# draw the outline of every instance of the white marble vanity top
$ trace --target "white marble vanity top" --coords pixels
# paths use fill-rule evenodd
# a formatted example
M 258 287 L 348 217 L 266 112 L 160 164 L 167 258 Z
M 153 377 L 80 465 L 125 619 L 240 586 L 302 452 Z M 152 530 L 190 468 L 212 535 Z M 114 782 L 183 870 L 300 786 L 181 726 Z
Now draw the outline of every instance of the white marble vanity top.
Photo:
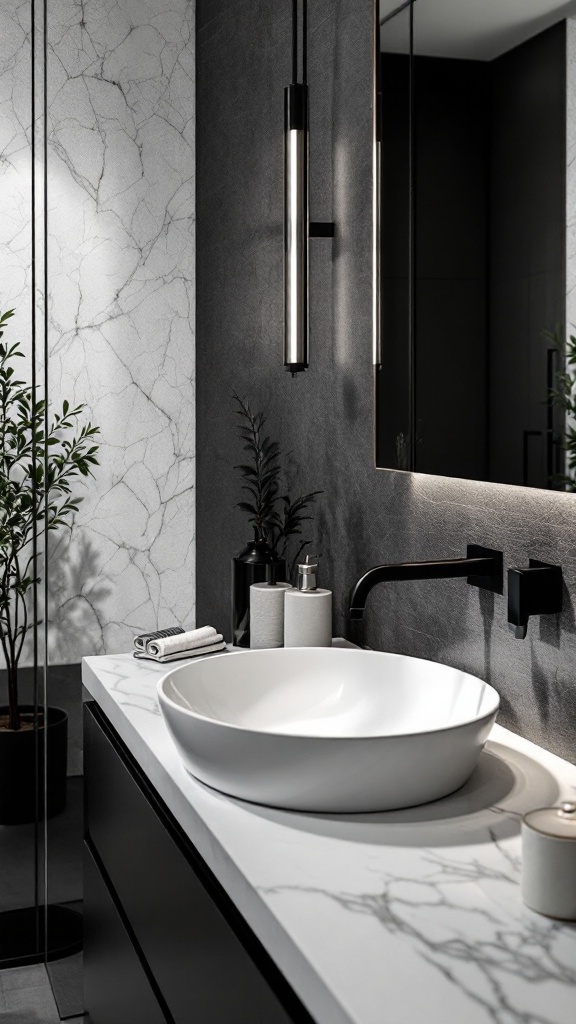
M 155 686 L 167 667 L 125 655 L 84 658 L 83 682 L 318 1024 L 549 1024 L 576 1024 L 576 925 L 556 923 L 525 908 L 520 899 L 520 815 L 529 809 L 576 798 L 576 767 L 496 725 L 471 781 L 456 794 L 436 803 L 402 811 L 348 816 L 303 814 L 269 809 L 227 798 L 195 781 L 182 767 L 159 712 Z

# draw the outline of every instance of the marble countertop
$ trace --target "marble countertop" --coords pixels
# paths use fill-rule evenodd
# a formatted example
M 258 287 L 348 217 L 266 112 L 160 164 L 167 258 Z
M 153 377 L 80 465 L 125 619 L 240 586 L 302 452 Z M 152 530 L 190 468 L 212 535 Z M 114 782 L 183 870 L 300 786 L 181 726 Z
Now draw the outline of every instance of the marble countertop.
M 125 655 L 84 658 L 83 683 L 102 709 L 196 847 L 319 1024 L 576 1024 L 576 925 L 557 923 L 527 910 L 520 898 L 520 815 L 532 808 L 576 799 L 576 767 L 496 725 L 470 781 L 454 795 L 436 803 L 401 811 L 343 816 L 302 814 L 251 805 L 219 794 L 193 779 L 183 768 L 160 715 L 155 686 L 168 668 Z

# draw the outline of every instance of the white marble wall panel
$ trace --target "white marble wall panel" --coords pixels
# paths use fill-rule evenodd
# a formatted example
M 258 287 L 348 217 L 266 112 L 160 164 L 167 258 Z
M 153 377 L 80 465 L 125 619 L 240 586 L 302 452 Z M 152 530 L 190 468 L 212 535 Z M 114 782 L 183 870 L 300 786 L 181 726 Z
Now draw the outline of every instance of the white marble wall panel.
M 31 47 L 30 30 L 31 4 L 20 0 L 3 0 L 0 11 L 0 309 L 17 308 L 18 316 L 11 329 L 11 335 L 22 340 L 29 352 L 31 321 L 31 126 L 32 111 L 31 90 Z
M 32 179 L 33 175 L 32 142 L 33 105 L 32 100 L 32 0 L 4 0 L 0 5 L 0 311 L 15 309 L 15 315 L 7 326 L 4 340 L 9 344 L 19 342 L 26 359 L 17 362 L 18 376 L 30 382 L 32 378 L 32 307 L 41 313 L 43 307 L 40 286 L 43 274 L 43 250 L 36 251 L 36 280 L 32 268 Z M 36 159 L 37 196 L 36 201 L 37 228 L 42 228 L 42 162 Z M 37 109 L 41 109 L 41 47 L 36 59 Z M 41 153 L 41 124 L 36 124 L 36 145 Z M 22 659 L 22 663 L 31 664 L 31 642 Z M 43 561 L 40 556 L 37 566 L 38 576 L 43 578 Z M 41 326 L 37 323 L 37 345 L 42 343 Z M 4 658 L 0 653 L 0 668 L 4 668 Z M 36 371 L 41 371 L 41 362 L 38 358 Z M 37 395 L 43 397 L 41 387 Z
M 63 399 L 87 405 L 86 415 L 102 428 L 101 464 L 82 492 L 85 498 L 72 529 L 55 536 L 51 554 L 49 628 L 51 661 L 72 663 L 88 652 L 118 651 L 130 647 L 133 631 L 176 620 L 192 625 L 194 617 L 194 4 L 184 0 L 152 0 L 148 3 L 125 0 L 48 0 L 49 375 L 51 400 L 56 407 Z M 30 3 L 4 0 L 0 8 L 0 307 L 15 306 L 19 312 L 10 332 L 30 349 L 31 315 L 31 100 Z
M 72 529 L 54 537 L 50 566 L 49 644 L 52 663 L 75 662 L 83 653 L 128 650 L 134 631 L 172 622 L 194 623 L 194 14 L 190 0 L 89 0 L 48 0 L 49 379 L 52 403 L 86 403 L 86 416 L 101 427 L 100 465 L 86 487 L 78 489 L 85 497 Z M 18 319 L 11 331 L 29 343 L 31 298 L 30 3 L 3 0 L 0 10 L 0 306 L 17 306 Z
M 72 532 L 61 532 L 52 547 L 50 567 L 50 653 L 52 662 L 76 662 L 84 653 L 129 650 L 134 632 L 173 622 L 194 623 L 194 4 L 184 0 L 89 0 L 48 0 L 49 207 L 49 375 L 52 402 L 87 403 L 86 416 L 101 428 L 100 464 L 89 483 Z

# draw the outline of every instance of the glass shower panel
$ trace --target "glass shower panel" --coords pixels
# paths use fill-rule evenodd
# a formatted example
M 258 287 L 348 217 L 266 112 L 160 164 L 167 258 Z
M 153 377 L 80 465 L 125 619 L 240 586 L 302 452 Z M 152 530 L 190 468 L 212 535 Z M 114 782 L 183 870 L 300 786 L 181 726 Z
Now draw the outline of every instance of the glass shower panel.
M 82 452 L 76 447 L 71 457 L 64 443 L 75 413 L 47 400 L 49 383 L 48 334 L 48 201 L 46 115 L 46 41 L 43 3 L 4 0 L 0 12 L 0 347 L 0 653 L 0 969 L 58 960 L 81 947 L 81 920 L 68 905 L 81 897 L 80 853 L 81 833 L 78 799 L 70 800 L 68 777 L 75 750 L 57 685 L 48 679 L 51 598 L 47 566 L 48 548 L 73 513 L 67 489 L 67 468 Z
M 43 29 L 39 7 L 32 2 L 3 1 L 0 11 L 0 325 L 0 429 L 2 437 L 0 461 L 0 969 L 40 962 L 44 959 L 44 858 L 43 833 L 45 720 L 43 711 L 44 657 L 42 610 L 44 581 L 43 526 L 44 314 L 44 293 L 43 68 Z
M 44 323 L 45 380 L 48 399 L 46 422 L 47 447 L 46 478 L 50 499 L 44 523 L 47 558 L 44 594 L 45 650 L 45 711 L 56 722 L 47 746 L 46 766 L 48 802 L 44 834 L 46 867 L 45 878 L 47 969 L 58 1010 L 62 1019 L 83 1013 L 82 968 L 82 854 L 83 830 L 82 719 L 81 654 L 94 653 L 87 641 L 82 592 L 89 582 L 89 555 L 78 539 L 81 504 L 86 495 L 85 479 L 92 465 L 94 443 L 89 419 L 84 408 L 85 394 L 80 364 L 73 348 L 81 315 L 78 293 L 77 263 L 89 257 L 79 238 L 85 224 L 85 213 L 76 204 L 73 175 L 66 159 L 67 143 L 75 135 L 84 154 L 89 149 L 79 97 L 70 98 L 69 60 L 77 60 L 75 71 L 90 59 L 84 48 L 83 11 L 69 0 L 47 0 L 44 39 L 44 114 L 47 217 L 43 242 L 46 261 L 47 300 Z
M 134 634 L 168 625 L 194 626 L 194 137 L 194 5 L 187 0 L 159 0 L 151 5 L 115 0 L 80 5 L 72 0 L 47 0 L 46 62 L 47 280 L 46 338 L 49 423 L 62 416 L 56 435 L 73 443 L 78 473 L 69 477 L 71 502 L 48 533 L 46 704 L 67 712 L 66 807 L 46 820 L 47 902 L 71 914 L 81 911 L 82 795 L 82 710 L 81 659 L 85 656 L 131 652 Z M 49 962 L 48 969 L 61 1014 L 77 1013 L 82 965 L 78 956 Z

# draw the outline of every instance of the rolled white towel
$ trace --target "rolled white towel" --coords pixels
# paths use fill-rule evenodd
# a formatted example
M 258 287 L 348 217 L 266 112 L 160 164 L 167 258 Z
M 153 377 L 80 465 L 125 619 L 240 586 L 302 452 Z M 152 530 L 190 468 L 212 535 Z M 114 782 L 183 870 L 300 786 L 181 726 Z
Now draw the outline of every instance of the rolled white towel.
M 148 642 L 158 639 L 178 634 L 182 634 L 186 631 L 180 626 L 176 626 L 141 634 L 137 636 L 135 636 L 133 642 L 135 650 L 140 651 L 144 651 Z
M 217 644 L 222 642 L 223 636 L 212 627 L 207 626 L 176 635 L 149 641 L 146 646 L 146 653 L 155 657 L 159 657 L 191 651 L 205 646 Z
M 133 655 L 136 659 L 149 660 L 162 664 L 178 660 L 182 660 L 206 655 L 226 650 L 226 644 L 222 639 L 221 642 L 203 645 L 183 652 L 179 652 L 162 656 L 155 656 L 146 652 L 140 652 L 134 651 Z

